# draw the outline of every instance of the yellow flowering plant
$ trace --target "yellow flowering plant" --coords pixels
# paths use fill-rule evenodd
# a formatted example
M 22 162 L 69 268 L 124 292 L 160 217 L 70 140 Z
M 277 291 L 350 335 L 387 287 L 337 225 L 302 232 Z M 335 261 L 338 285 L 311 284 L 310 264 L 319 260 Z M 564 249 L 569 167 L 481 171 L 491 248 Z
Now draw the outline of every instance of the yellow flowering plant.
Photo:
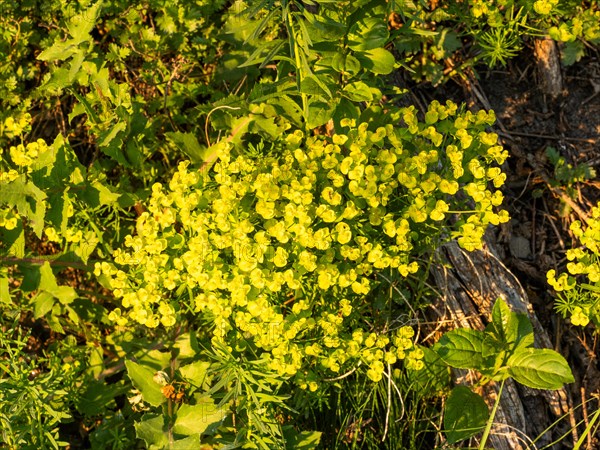
M 554 269 L 547 271 L 547 280 L 557 294 L 556 309 L 565 317 L 569 317 L 573 325 L 585 327 L 591 321 L 597 328 L 600 324 L 600 203 L 595 207 L 591 209 L 591 215 L 586 225 L 582 225 L 581 221 L 574 221 L 570 228 L 574 236 L 582 246 L 567 250 L 567 260 L 566 271 L 559 273 Z
M 198 358 L 222 361 L 224 357 L 247 361 L 260 360 L 265 382 L 277 386 L 288 381 L 309 393 L 323 389 L 323 379 L 336 379 L 358 370 L 375 383 L 381 381 L 387 368 L 401 361 L 411 370 L 421 370 L 424 352 L 413 343 L 414 331 L 411 326 L 373 325 L 373 293 L 383 284 L 379 273 L 401 280 L 424 274 L 420 259 L 442 241 L 454 238 L 467 250 L 481 249 L 483 233 L 488 225 L 506 222 L 509 214 L 499 208 L 503 196 L 496 190 L 505 179 L 499 167 L 508 155 L 497 142 L 497 136 L 484 130 L 495 121 L 493 113 L 460 111 L 455 104 L 431 102 L 424 122 L 420 122 L 413 107 L 384 112 L 378 107 L 367 108 L 371 122 L 343 119 L 338 134 L 310 136 L 297 129 L 281 136 L 281 152 L 261 155 L 239 152 L 227 140 L 218 144 L 218 156 L 209 171 L 184 160 L 168 182 L 154 184 L 144 212 L 137 218 L 136 233 L 125 237 L 123 246 L 114 251 L 112 261 L 96 262 L 95 273 L 119 301 L 108 317 L 119 327 L 141 325 L 150 329 L 179 327 L 186 323 L 204 324 L 198 338 L 207 345 Z

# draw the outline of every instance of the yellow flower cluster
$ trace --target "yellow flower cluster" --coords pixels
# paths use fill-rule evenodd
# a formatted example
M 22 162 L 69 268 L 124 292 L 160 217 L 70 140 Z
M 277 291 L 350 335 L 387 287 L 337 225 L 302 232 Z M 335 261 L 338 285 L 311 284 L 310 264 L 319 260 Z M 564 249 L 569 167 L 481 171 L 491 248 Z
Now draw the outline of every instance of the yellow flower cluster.
M 360 311 L 367 307 L 377 271 L 392 270 L 405 277 L 420 269 L 414 258 L 415 248 L 431 238 L 432 229 L 443 234 L 442 221 L 450 214 L 461 214 L 456 235 L 466 248 L 479 248 L 485 226 L 507 220 L 506 212 L 493 212 L 503 197 L 487 189 L 488 181 L 499 187 L 504 180 L 500 171 L 490 166 L 503 163 L 507 153 L 496 144 L 497 136 L 482 130 L 494 120 L 493 113 L 458 113 L 456 105 L 431 103 L 425 124 L 417 122 L 415 108 L 401 109 L 396 117 L 406 123 L 405 129 L 391 124 L 370 130 L 368 123 L 344 122 L 350 131 L 343 135 L 306 137 L 300 130 L 284 137 L 285 149 L 280 155 L 259 160 L 242 155 L 232 155 L 230 144 L 222 143 L 219 158 L 208 175 L 190 170 L 189 162 L 182 162 L 168 184 L 154 184 L 148 208 L 137 220 L 136 235 L 125 238 L 124 247 L 113 254 L 115 264 L 97 263 L 96 274 L 107 276 L 121 307 L 112 312 L 110 318 L 123 326 L 132 321 L 150 327 L 175 325 L 177 315 L 190 310 L 201 314 L 214 325 L 212 332 L 214 345 L 230 345 L 238 341 L 250 342 L 269 360 L 268 367 L 283 376 L 296 376 L 310 388 L 310 371 L 339 373 L 358 359 L 368 365 L 368 376 L 375 381 L 381 379 L 384 365 L 405 358 L 413 368 L 422 367 L 422 355 L 403 330 L 399 341 L 382 333 L 362 332 Z M 455 196 L 460 190 L 470 198 L 464 212 Z
M 533 8 L 536 13 L 540 15 L 549 15 L 554 9 L 555 11 L 557 6 L 560 0 L 538 0 L 533 3 Z
M 21 136 L 25 133 L 31 130 L 31 115 L 28 113 L 26 113 L 17 118 L 10 116 L 6 118 L 3 122 L 0 122 L 0 135 L 10 139 Z
M 568 249 L 567 254 L 567 272 L 563 272 L 557 277 L 556 270 L 552 269 L 547 274 L 547 280 L 556 292 L 562 293 L 570 299 L 569 303 L 571 316 L 571 322 L 575 325 L 585 326 L 592 319 L 596 323 L 600 323 L 600 202 L 596 207 L 592 208 L 591 217 L 587 222 L 587 226 L 583 227 L 580 221 L 574 221 L 570 228 L 573 234 L 583 247 Z M 588 282 L 578 282 L 577 277 L 584 277 Z

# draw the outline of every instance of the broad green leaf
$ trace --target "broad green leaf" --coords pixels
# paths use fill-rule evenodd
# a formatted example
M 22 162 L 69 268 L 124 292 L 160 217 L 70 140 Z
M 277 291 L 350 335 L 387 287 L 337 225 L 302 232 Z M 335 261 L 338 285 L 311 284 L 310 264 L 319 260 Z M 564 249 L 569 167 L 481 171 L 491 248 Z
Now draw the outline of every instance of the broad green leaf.
M 168 450 L 182 450 L 201 449 L 200 440 L 200 434 L 195 434 L 186 437 L 182 439 L 178 439 L 171 443 Z
M 157 349 L 148 350 L 145 348 L 135 354 L 138 363 L 146 367 L 155 371 L 165 370 L 170 367 L 171 357 L 171 353 L 168 351 L 161 351 Z
M 379 47 L 361 52 L 357 52 L 356 55 L 362 64 L 363 67 L 373 73 L 378 74 L 390 74 L 394 68 L 395 63 L 395 59 L 392 53 L 383 48 Z
M 145 401 L 153 406 L 158 406 L 166 401 L 166 397 L 162 394 L 160 385 L 153 380 L 154 375 L 156 371 L 151 368 L 142 365 L 130 360 L 126 360 L 125 363 L 128 375 L 136 389 L 140 391 L 144 400 Z
M 583 42 L 579 40 L 564 42 L 564 46 L 561 50 L 561 58 L 564 65 L 568 66 L 572 65 L 580 60 L 585 54 L 585 48 Z
M 39 284 L 38 289 L 48 292 L 51 292 L 58 288 L 58 284 L 57 284 L 55 276 L 50 265 L 48 261 L 45 261 L 39 270 L 40 274 L 40 280 Z
M 100 241 L 94 232 L 88 231 L 85 235 L 83 240 L 79 243 L 75 250 L 75 254 L 82 260 L 84 264 L 88 263 L 89 258 L 96 248 Z
M 101 5 L 102 1 L 98 1 L 93 5 L 70 19 L 67 25 L 69 32 L 72 37 L 74 42 L 78 44 L 88 39 L 90 33 L 94 27 L 99 15 Z
M 55 41 L 51 46 L 40 53 L 37 58 L 38 60 L 47 61 L 63 61 L 69 58 L 78 51 L 78 46 L 71 40 L 64 41 L 66 42 Z M 65 76 L 65 80 L 69 80 L 68 71 L 64 70 Z
M 549 349 L 539 349 L 529 348 L 521 350 L 510 358 L 507 363 L 509 370 L 509 374 L 518 382 L 524 385 L 532 388 L 553 390 L 561 388 L 566 383 L 570 383 L 574 382 L 574 378 L 566 360 L 560 354 L 553 350 Z
M 447 439 L 450 444 L 466 439 L 480 432 L 485 426 L 489 418 L 489 410 L 483 398 L 473 392 L 467 386 L 455 386 L 446 402 L 444 416 L 444 426 Z
M 331 91 L 329 89 L 317 76 L 313 75 L 308 75 L 303 79 L 302 79 L 300 88 L 302 93 L 309 95 L 318 96 L 322 96 L 331 99 L 332 97 Z
M 533 329 L 531 323 L 526 315 L 512 312 L 509 307 L 502 299 L 498 299 L 495 304 L 492 311 L 492 323 L 488 326 L 488 330 L 495 338 L 499 343 L 502 348 L 510 352 L 514 352 L 518 348 L 525 348 L 533 345 L 534 340 Z
M 210 363 L 203 361 L 195 361 L 179 368 L 180 375 L 193 386 L 200 389 L 204 389 L 208 388 L 207 384 L 209 380 L 207 373 L 210 366 Z
M 361 51 L 382 47 L 386 44 L 389 37 L 389 33 L 386 21 L 384 17 L 367 17 L 352 26 L 348 35 L 348 46 L 354 50 Z
M 166 137 L 190 158 L 193 163 L 201 163 L 205 161 L 206 146 L 201 146 L 197 138 L 193 133 L 173 132 L 165 133 Z
M 136 432 L 136 436 L 144 441 L 149 449 L 163 449 L 168 448 L 169 442 L 168 437 L 164 430 L 165 425 L 163 416 L 154 414 L 145 414 L 140 422 L 136 422 L 134 425 Z
M 367 84 L 361 81 L 356 81 L 345 86 L 343 90 L 343 95 L 353 101 L 357 102 L 372 101 L 373 97 L 371 90 Z
M 333 108 L 326 103 L 318 101 L 310 102 L 309 109 L 309 115 L 307 125 L 309 128 L 313 129 L 323 125 L 329 121 L 333 114 Z
M 48 292 L 44 291 L 38 293 L 33 300 L 34 314 L 34 318 L 37 319 L 45 316 L 48 312 L 52 310 L 55 300 L 54 296 Z
M 492 312 L 492 322 L 494 329 L 496 335 L 501 342 L 507 343 L 514 342 L 517 334 L 517 327 L 516 318 L 508 306 L 500 297 L 495 303 Z
M 59 286 L 50 292 L 56 299 L 58 299 L 61 304 L 68 304 L 73 302 L 77 298 L 77 294 L 74 288 L 67 286 Z
M 433 348 L 442 359 L 449 365 L 456 368 L 471 369 L 477 369 L 481 367 L 483 362 L 482 352 L 485 335 L 482 331 L 462 328 L 445 333 Z
M 211 425 L 221 422 L 228 413 L 226 407 L 219 407 L 209 398 L 205 398 L 205 401 L 194 405 L 183 404 L 177 412 L 173 430 L 176 433 L 185 435 L 200 434 L 204 433 L 207 428 Z
M 407 375 L 412 384 L 418 392 L 425 396 L 430 395 L 435 395 L 448 387 L 450 383 L 450 371 L 448 367 L 436 352 L 426 347 L 418 346 L 424 353 L 423 361 L 425 366 L 420 370 L 406 369 Z
M 349 74 L 350 76 L 354 76 L 358 74 L 361 68 L 360 62 L 357 58 L 350 54 L 336 53 L 332 60 L 332 67 L 336 72 Z
M 285 446 L 286 450 L 311 450 L 316 448 L 320 442 L 320 440 L 322 433 L 317 431 L 306 431 L 298 432 L 291 426 L 286 426 L 283 430 L 283 434 L 285 441 Z

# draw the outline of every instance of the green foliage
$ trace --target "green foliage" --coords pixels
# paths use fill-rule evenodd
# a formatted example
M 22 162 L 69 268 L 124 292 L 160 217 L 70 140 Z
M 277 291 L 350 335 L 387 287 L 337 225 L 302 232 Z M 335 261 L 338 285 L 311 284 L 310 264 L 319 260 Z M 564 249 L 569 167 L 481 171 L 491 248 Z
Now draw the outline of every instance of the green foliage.
M 490 381 L 502 382 L 502 387 L 505 380 L 511 378 L 528 387 L 539 389 L 559 389 L 566 383 L 574 383 L 574 378 L 566 360 L 554 350 L 533 348 L 534 339 L 532 326 L 526 314 L 512 312 L 508 306 L 502 299 L 497 299 L 492 311 L 492 321 L 484 331 L 462 328 L 445 333 L 433 348 L 442 360 L 450 366 L 456 368 L 477 370 L 482 374 L 481 385 Z M 500 390 L 491 416 L 483 399 L 463 386 L 457 386 L 453 390 L 446 404 L 444 422 L 448 439 L 452 443 L 465 439 L 482 430 L 487 423 L 487 427 L 480 446 L 483 450 L 501 394 Z M 465 409 L 465 402 L 473 407 Z
M 561 357 L 532 347 L 529 322 L 496 305 L 492 326 L 480 334 L 460 329 L 444 337 L 445 353 L 416 345 L 417 310 L 427 305 L 426 279 L 433 252 L 442 243 L 455 238 L 466 251 L 480 248 L 485 227 L 508 221 L 499 189 L 507 178 L 500 168 L 508 155 L 488 128 L 496 120 L 493 111 L 473 113 L 451 102 L 431 102 L 426 111 L 394 106 L 389 76 L 402 67 L 437 84 L 453 74 L 443 67 L 448 58 L 464 50 L 463 39 L 474 39 L 493 64 L 513 56 L 527 27 L 538 24 L 542 4 L 517 9 L 512 3 L 481 27 L 470 18 L 457 28 L 465 2 L 428 10 L 421 4 L 375 1 L 154 1 L 25 1 L 3 5 L 0 24 L 0 307 L 2 319 L 0 377 L 2 444 L 10 448 L 55 448 L 77 445 L 74 429 L 84 430 L 81 445 L 93 448 L 221 448 L 310 449 L 318 447 L 413 448 L 429 446 L 433 432 L 428 421 L 439 420 L 438 399 L 449 386 L 448 364 L 476 368 L 493 380 L 512 377 L 530 386 L 552 387 L 570 380 Z M 594 10 L 590 7 L 577 17 L 545 18 L 573 46 L 595 39 Z M 476 418 L 446 415 L 453 442 L 465 437 L 463 428 L 481 428 Z M 463 401 L 469 394 L 455 390 L 448 404 Z M 394 13 L 404 21 L 399 27 L 387 22 Z M 406 423 L 393 419 L 406 413 Z M 551 370 L 539 368 L 542 359 Z

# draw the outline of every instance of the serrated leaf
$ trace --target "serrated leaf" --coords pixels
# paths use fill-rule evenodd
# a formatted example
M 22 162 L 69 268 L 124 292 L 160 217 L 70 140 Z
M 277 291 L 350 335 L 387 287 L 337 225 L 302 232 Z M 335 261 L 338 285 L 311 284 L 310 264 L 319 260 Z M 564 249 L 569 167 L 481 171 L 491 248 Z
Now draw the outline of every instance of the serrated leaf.
M 74 42 L 78 44 L 88 39 L 90 33 L 94 27 L 98 18 L 102 1 L 99 1 L 88 8 L 70 19 L 67 25 L 69 32 L 72 37 Z
M 498 299 L 495 304 L 492 311 L 492 321 L 488 326 L 486 330 L 489 334 L 490 339 L 496 341 L 496 346 L 498 351 L 503 350 L 513 353 L 519 349 L 523 349 L 532 346 L 534 342 L 534 337 L 532 324 L 526 314 L 516 313 L 512 312 L 509 307 L 502 299 Z M 483 356 L 487 356 L 485 350 Z
M 156 371 L 148 367 L 142 365 L 130 360 L 126 360 L 125 363 L 128 375 L 136 389 L 140 391 L 144 400 L 152 406 L 158 406 L 166 401 L 166 397 L 162 394 L 160 385 L 153 380 L 154 375 Z
M 164 431 L 164 419 L 163 415 L 147 414 L 143 416 L 141 421 L 134 424 L 137 437 L 145 442 L 148 448 L 153 449 L 161 449 L 168 448 L 169 441 L 168 437 Z
M 364 68 L 375 74 L 390 74 L 394 68 L 395 63 L 395 59 L 392 53 L 383 48 L 379 47 L 361 52 L 357 52 L 356 55 Z
M 219 407 L 209 398 L 205 398 L 204 401 L 194 405 L 183 404 L 177 412 L 173 430 L 176 433 L 185 435 L 202 434 L 211 425 L 221 422 L 227 414 L 227 410 L 223 407 Z
M 64 42 L 54 42 L 51 46 L 40 53 L 37 58 L 38 60 L 47 61 L 63 61 L 69 58 L 78 51 L 78 47 L 72 40 L 68 40 Z M 68 80 L 68 71 L 65 70 L 65 80 Z
M 453 367 L 467 369 L 477 369 L 481 367 L 483 363 L 483 357 L 482 353 L 485 336 L 483 332 L 476 330 L 461 328 L 445 333 L 433 348 L 444 362 Z
M 455 386 L 446 402 L 444 416 L 444 426 L 448 442 L 452 444 L 470 437 L 481 431 L 485 426 L 489 418 L 489 410 L 483 398 L 473 392 L 465 386 Z
M 560 388 L 566 383 L 570 383 L 574 382 L 574 378 L 567 362 L 560 354 L 553 350 L 549 349 L 539 349 L 530 348 L 522 350 L 515 354 L 508 360 L 507 364 L 510 376 L 520 383 L 531 388 L 555 390 Z

